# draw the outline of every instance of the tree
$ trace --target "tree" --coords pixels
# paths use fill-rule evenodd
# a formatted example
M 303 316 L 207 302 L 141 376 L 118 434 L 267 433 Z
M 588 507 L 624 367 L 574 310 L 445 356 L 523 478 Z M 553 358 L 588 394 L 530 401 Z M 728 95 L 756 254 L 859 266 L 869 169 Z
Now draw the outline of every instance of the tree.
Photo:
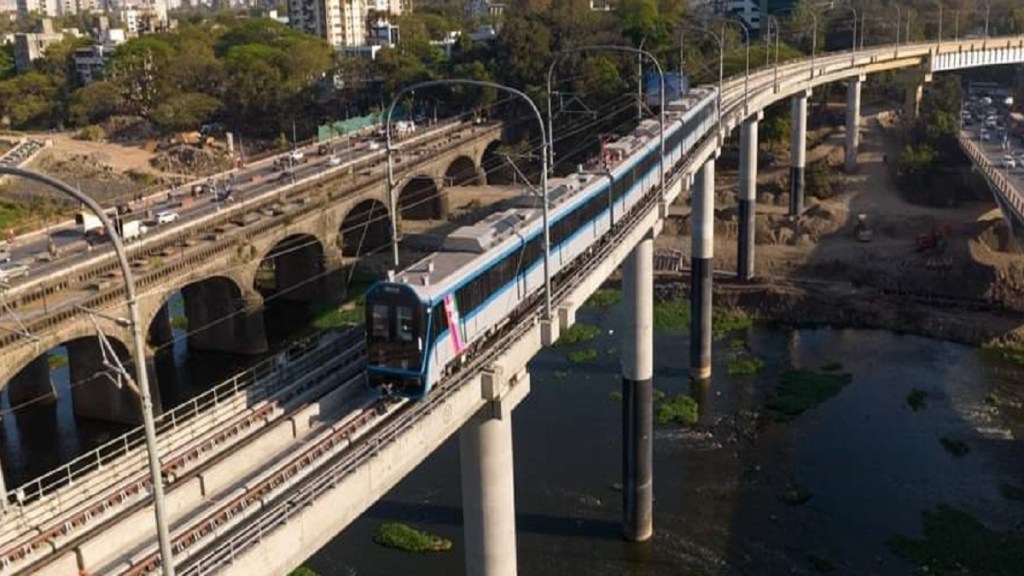
M 72 94 L 68 109 L 68 120 L 72 125 L 81 126 L 96 123 L 110 116 L 121 112 L 124 104 L 121 93 L 120 88 L 111 82 L 105 81 L 96 81 L 77 90 Z
M 14 44 L 8 44 L 6 45 L 0 46 L 0 80 L 5 80 L 13 77 L 16 73 L 14 58 Z
M 220 110 L 223 104 L 217 98 L 199 93 L 188 93 L 172 96 L 155 108 L 151 119 L 163 128 L 171 130 L 194 130 Z
M 0 83 L 0 113 L 8 117 L 12 125 L 17 128 L 48 128 L 54 120 L 59 109 L 58 98 L 61 86 L 58 80 L 51 76 L 34 71 L 19 75 Z
M 224 57 L 227 78 L 224 102 L 232 115 L 240 123 L 250 120 L 262 119 L 261 123 L 266 130 L 273 131 L 280 125 L 281 115 L 283 75 L 281 70 L 288 57 L 280 50 L 269 46 L 257 44 L 233 46 Z M 272 126 L 266 123 L 269 118 L 277 121 Z
M 118 47 L 107 66 L 108 78 L 119 87 L 128 112 L 135 115 L 148 117 L 156 105 L 165 98 L 174 88 L 167 81 L 167 72 L 171 67 L 175 51 L 173 47 L 165 38 L 157 36 L 145 36 L 129 41 Z
M 499 74 L 503 82 L 514 86 L 525 87 L 529 85 L 538 85 L 544 82 L 545 75 L 551 52 L 552 38 L 547 28 L 538 20 L 518 15 L 514 15 L 506 19 L 505 26 L 496 41 L 496 61 L 503 63 Z

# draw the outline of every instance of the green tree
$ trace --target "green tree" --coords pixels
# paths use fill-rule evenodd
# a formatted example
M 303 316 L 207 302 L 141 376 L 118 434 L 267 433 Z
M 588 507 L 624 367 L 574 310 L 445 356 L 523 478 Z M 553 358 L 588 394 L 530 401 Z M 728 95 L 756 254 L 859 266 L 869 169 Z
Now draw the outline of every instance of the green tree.
M 172 96 L 155 107 L 151 119 L 163 128 L 171 130 L 194 130 L 220 110 L 222 105 L 218 99 L 201 93 L 188 93 Z
M 17 128 L 47 128 L 54 121 L 59 110 L 58 98 L 61 88 L 60 82 L 51 76 L 34 71 L 19 75 L 0 83 L 0 113 L 8 117 L 12 125 Z
M 120 88 L 111 82 L 105 81 L 97 81 L 78 89 L 72 94 L 68 108 L 68 119 L 71 124 L 77 126 L 83 126 L 101 121 L 110 116 L 120 113 L 124 105 Z
M 505 83 L 515 86 L 524 87 L 530 85 L 540 85 L 544 80 L 551 51 L 552 39 L 547 27 L 540 20 L 512 14 L 506 21 L 501 33 L 496 40 L 496 60 L 501 63 L 501 78 Z
M 14 48 L 13 44 L 8 44 L 6 45 L 0 46 L 0 80 L 5 80 L 13 77 L 16 73 L 14 58 Z
M 172 68 L 175 51 L 172 45 L 165 38 L 157 36 L 145 36 L 129 41 L 118 47 L 107 66 L 108 78 L 119 87 L 128 112 L 135 115 L 148 117 L 156 105 L 166 97 L 173 88 L 166 80 L 168 71 Z

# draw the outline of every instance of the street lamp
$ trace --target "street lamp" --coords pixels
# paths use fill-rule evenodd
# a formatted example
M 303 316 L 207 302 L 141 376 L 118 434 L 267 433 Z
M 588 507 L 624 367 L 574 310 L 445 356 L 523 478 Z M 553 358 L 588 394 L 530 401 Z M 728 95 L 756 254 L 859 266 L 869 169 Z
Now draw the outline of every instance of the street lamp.
M 779 49 L 781 30 L 780 21 L 774 16 L 769 14 L 768 19 L 769 27 L 773 21 L 774 22 L 775 28 L 775 51 L 774 74 L 774 79 L 773 84 L 775 92 L 778 92 L 779 87 L 778 76 L 779 54 Z
M 629 53 L 650 59 L 658 70 L 660 81 L 659 130 L 660 153 L 662 160 L 659 164 L 660 185 L 663 195 L 665 191 L 665 172 L 664 168 L 665 148 L 665 109 L 667 104 L 666 97 L 664 72 L 659 60 L 649 52 L 645 50 L 628 46 L 610 45 L 590 45 L 566 49 L 558 52 L 549 66 L 547 77 L 548 135 L 547 145 L 548 155 L 548 168 L 553 170 L 554 164 L 552 96 L 552 85 L 554 70 L 558 63 L 567 55 L 587 51 L 608 51 Z M 639 81 L 642 87 L 643 79 L 640 77 Z
M 398 267 L 397 208 L 397 201 L 393 188 L 391 124 L 394 108 L 404 95 L 417 89 L 439 86 L 467 85 L 500 90 L 508 92 L 526 102 L 534 113 L 540 129 L 541 139 L 541 159 L 542 163 L 541 176 L 542 211 L 544 255 L 545 299 L 544 318 L 550 321 L 552 304 L 551 299 L 549 204 L 548 197 L 548 157 L 544 152 L 547 148 L 550 137 L 545 131 L 544 121 L 537 107 L 529 96 L 517 89 L 498 83 L 487 81 L 464 79 L 442 79 L 416 83 L 400 90 L 394 97 L 389 107 L 384 126 L 385 130 L 388 165 L 388 190 L 392 213 L 392 227 L 395 264 Z
M 134 383 L 137 387 L 140 399 L 145 439 L 153 493 L 154 511 L 157 529 L 163 576 L 174 576 L 173 556 L 164 500 L 164 494 L 150 390 L 145 360 L 143 328 L 140 323 L 139 310 L 135 283 L 122 240 L 113 224 L 96 201 L 65 183 L 49 176 L 16 167 L 0 166 L 0 174 L 14 175 L 41 183 L 56 189 L 85 206 L 98 217 L 111 241 L 123 278 L 129 316 L 127 321 L 133 336 L 133 360 L 135 364 Z M 131 375 L 124 374 L 128 379 L 131 387 Z
M 714 20 L 721 21 L 723 25 L 722 37 L 724 41 L 724 23 L 732 23 L 738 25 L 743 32 L 746 46 L 745 55 L 744 97 L 744 115 L 746 115 L 748 106 L 749 84 L 749 68 L 750 42 L 749 29 L 742 21 L 723 18 L 714 18 Z
M 985 38 L 989 38 L 989 26 L 991 9 L 990 0 L 986 0 L 986 4 L 985 27 Z
M 713 37 L 718 42 L 719 48 L 719 75 L 718 84 L 717 107 L 716 123 L 720 122 L 722 111 L 724 72 L 724 37 L 709 29 L 694 25 L 685 25 L 680 30 L 680 46 L 684 46 L 684 36 L 686 31 L 690 30 L 707 34 Z

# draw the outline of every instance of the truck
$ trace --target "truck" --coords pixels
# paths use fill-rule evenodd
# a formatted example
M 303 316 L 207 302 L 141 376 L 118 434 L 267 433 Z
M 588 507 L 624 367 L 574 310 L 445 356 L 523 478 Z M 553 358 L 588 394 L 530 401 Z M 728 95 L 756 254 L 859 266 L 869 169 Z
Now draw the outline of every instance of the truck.
M 125 242 L 130 242 L 139 238 L 147 232 L 146 226 L 140 221 L 130 221 L 118 220 L 116 224 L 121 238 Z
M 85 234 L 102 230 L 103 226 L 102 221 L 94 214 L 92 212 L 83 210 L 78 212 L 75 217 L 75 221 L 79 231 Z

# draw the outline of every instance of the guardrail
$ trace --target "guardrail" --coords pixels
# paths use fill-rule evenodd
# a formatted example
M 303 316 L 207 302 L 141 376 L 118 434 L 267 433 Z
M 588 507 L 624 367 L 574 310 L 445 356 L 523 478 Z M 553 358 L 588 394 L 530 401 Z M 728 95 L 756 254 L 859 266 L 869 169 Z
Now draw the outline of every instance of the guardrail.
M 983 150 L 969 138 L 962 133 L 956 137 L 962 148 L 978 169 L 982 171 L 986 179 L 991 185 L 994 192 L 1002 197 L 1016 213 L 1015 218 L 1024 225 L 1024 199 L 1016 188 L 997 167 L 992 164 Z
M 236 229 L 231 235 L 217 241 L 216 245 L 203 247 L 198 251 L 192 250 L 188 256 L 151 273 L 137 276 L 136 281 L 139 288 L 146 288 L 184 269 L 193 269 L 196 264 L 235 249 L 235 243 L 239 240 L 247 241 L 279 226 L 282 221 L 304 216 L 315 211 L 322 211 L 326 204 L 346 195 L 357 192 L 383 181 L 386 176 L 379 174 L 356 182 L 354 186 L 335 194 L 328 194 L 318 202 L 310 202 L 296 210 L 282 213 L 265 222 L 237 228 L 229 222 L 239 214 L 268 208 L 280 203 L 279 197 L 263 197 L 260 202 L 250 201 L 240 204 L 231 212 L 223 215 L 222 221 L 192 228 L 188 234 L 177 232 L 176 240 L 180 245 L 191 235 L 216 234 L 216 229 L 229 225 Z M 118 285 L 90 298 L 52 310 L 44 316 L 31 320 L 21 320 L 29 333 L 38 334 L 79 315 L 79 306 L 97 310 L 105 305 L 123 298 L 123 286 Z M 322 179 L 324 175 L 318 174 L 306 178 L 275 192 L 274 196 L 284 195 L 284 201 L 291 201 L 307 190 L 304 186 L 314 184 Z M 173 240 L 162 246 L 149 248 L 145 253 L 137 251 L 130 256 L 135 259 L 161 253 L 175 244 Z M 0 350 L 24 339 L 19 333 L 5 332 L 0 337 Z M 419 165 L 434 160 L 433 156 L 419 155 L 399 167 L 404 170 L 412 169 Z M 466 144 L 471 138 L 456 140 L 438 149 L 435 154 L 445 154 Z M 111 262 L 106 267 L 94 269 L 92 276 L 112 270 L 117 266 Z M 380 159 L 361 159 L 362 164 L 355 164 L 357 169 Z M 482 126 L 486 130 L 494 128 L 493 124 Z M 351 165 L 332 169 L 353 169 Z
M 291 383 L 286 379 L 278 377 L 283 373 L 290 373 L 323 361 L 325 352 L 332 353 L 350 342 L 361 329 L 352 329 L 339 336 L 317 336 L 312 345 L 294 347 L 266 359 L 226 381 L 161 415 L 156 420 L 158 438 L 190 423 L 199 414 L 243 393 L 250 404 L 268 399 Z M 24 506 L 40 499 L 96 470 L 108 465 L 120 458 L 137 452 L 144 444 L 143 429 L 138 427 L 13 490 L 8 496 L 9 504 Z

